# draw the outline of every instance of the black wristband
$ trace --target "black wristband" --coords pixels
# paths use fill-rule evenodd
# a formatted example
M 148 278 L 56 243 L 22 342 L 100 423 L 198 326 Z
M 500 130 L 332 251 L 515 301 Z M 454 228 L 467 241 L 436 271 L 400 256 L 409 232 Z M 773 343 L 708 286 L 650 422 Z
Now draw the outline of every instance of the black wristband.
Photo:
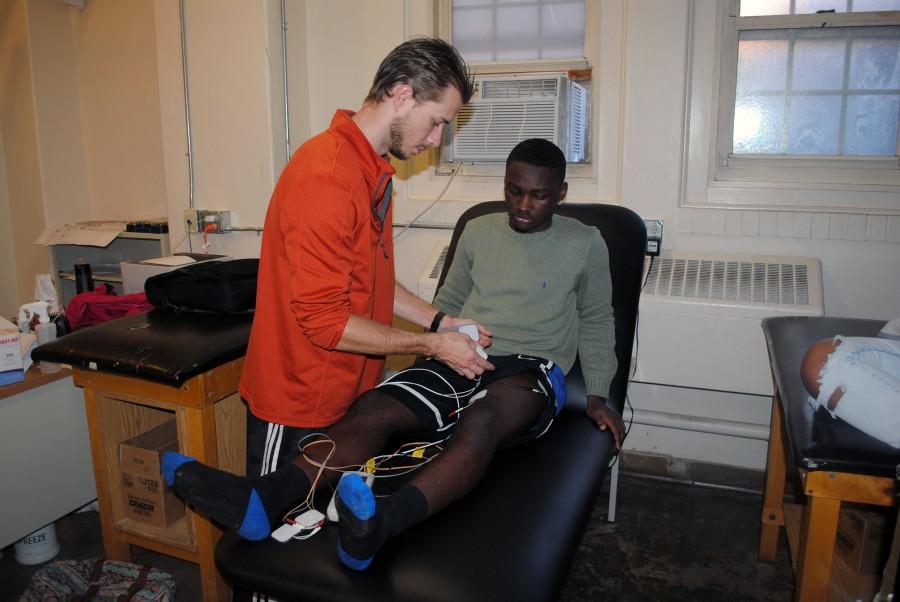
M 439 310 L 435 315 L 433 319 L 429 328 L 429 332 L 437 332 L 441 322 L 446 315 L 446 313 Z

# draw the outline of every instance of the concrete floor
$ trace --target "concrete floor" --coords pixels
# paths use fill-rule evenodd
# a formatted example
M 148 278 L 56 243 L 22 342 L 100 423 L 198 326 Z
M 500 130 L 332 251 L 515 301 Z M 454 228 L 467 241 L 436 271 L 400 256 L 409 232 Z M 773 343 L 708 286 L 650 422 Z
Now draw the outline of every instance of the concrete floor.
M 577 553 L 561 597 L 562 602 L 597 600 L 645 601 L 654 600 L 702 602 L 708 600 L 788 602 L 792 596 L 792 579 L 786 545 L 782 544 L 777 562 L 771 565 L 756 560 L 761 499 L 758 495 L 623 474 L 619 482 L 619 500 L 615 525 L 605 521 L 608 497 L 605 492 L 598 499 L 592 519 Z M 70 515 L 57 522 L 58 538 L 62 546 L 58 559 L 95 558 L 102 554 L 102 543 L 97 512 L 83 512 Z M 175 576 L 178 583 L 177 601 L 194 602 L 200 599 L 199 572 L 195 565 L 133 547 L 135 563 L 150 564 Z M 41 566 L 25 567 L 14 561 L 14 548 L 8 547 L 0 560 L 0 602 L 18 600 L 27 587 L 29 578 Z

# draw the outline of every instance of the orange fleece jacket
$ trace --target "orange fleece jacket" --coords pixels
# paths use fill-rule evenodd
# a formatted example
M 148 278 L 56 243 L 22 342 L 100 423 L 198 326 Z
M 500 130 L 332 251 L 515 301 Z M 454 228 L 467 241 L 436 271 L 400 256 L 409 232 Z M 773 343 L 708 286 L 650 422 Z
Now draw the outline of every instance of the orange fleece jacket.
M 391 324 L 395 284 L 390 210 L 386 213 L 384 231 L 373 213 L 373 197 L 379 200 L 395 169 L 375 151 L 346 111 L 337 111 L 328 130 L 310 139 L 296 152 L 280 176 L 268 208 L 263 233 L 255 314 L 239 390 L 254 415 L 267 421 L 294 427 L 323 427 L 338 421 L 358 395 L 376 385 L 381 376 L 384 357 L 335 351 L 351 313 L 386 325 Z

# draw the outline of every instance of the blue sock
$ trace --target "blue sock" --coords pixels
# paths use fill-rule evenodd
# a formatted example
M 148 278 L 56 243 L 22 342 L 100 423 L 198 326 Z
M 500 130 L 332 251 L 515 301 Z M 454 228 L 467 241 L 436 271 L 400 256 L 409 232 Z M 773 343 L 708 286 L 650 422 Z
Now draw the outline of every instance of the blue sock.
M 338 485 L 336 505 L 339 517 L 339 532 L 338 555 L 345 565 L 355 570 L 364 570 L 370 565 L 375 555 L 387 539 L 420 522 L 428 516 L 428 502 L 421 490 L 412 485 L 406 485 L 388 498 L 376 501 L 371 491 L 360 476 L 352 473 L 343 477 Z
M 372 550 L 371 541 L 377 529 L 377 523 L 373 519 L 376 508 L 375 498 L 370 489 L 359 475 L 350 473 L 343 476 L 338 484 L 336 504 L 339 518 L 339 531 L 338 554 L 342 562 L 350 568 L 361 571 L 367 568 L 371 563 L 376 550 Z
M 294 464 L 290 463 L 267 475 L 255 478 L 246 478 L 210 467 L 181 454 L 166 452 L 163 457 L 163 474 L 177 494 L 196 510 L 225 527 L 236 530 L 240 536 L 246 539 L 256 541 L 266 538 L 270 534 L 273 522 L 281 517 L 281 513 L 306 495 L 310 488 L 310 481 L 302 469 Z
M 161 471 L 167 483 L 170 487 L 174 484 L 175 476 L 175 472 L 180 466 L 186 462 L 196 461 L 194 458 L 174 452 L 168 451 L 163 454 L 161 465 Z

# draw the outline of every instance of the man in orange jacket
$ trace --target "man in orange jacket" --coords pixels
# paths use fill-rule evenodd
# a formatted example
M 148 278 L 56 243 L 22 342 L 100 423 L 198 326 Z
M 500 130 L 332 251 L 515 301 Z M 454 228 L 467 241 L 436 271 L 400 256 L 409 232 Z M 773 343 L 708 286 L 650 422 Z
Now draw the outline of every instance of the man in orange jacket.
M 391 198 L 393 168 L 385 155 L 406 159 L 440 143 L 442 131 L 472 94 L 472 83 L 462 58 L 454 48 L 440 39 L 418 38 L 399 45 L 381 62 L 369 94 L 358 112 L 337 110 L 328 129 L 301 145 L 281 174 L 267 210 L 261 249 L 256 310 L 239 391 L 249 407 L 247 434 L 247 476 L 265 475 L 295 457 L 301 437 L 339 421 L 356 397 L 375 386 L 380 378 L 386 354 L 411 353 L 435 357 L 469 379 L 493 366 L 476 353 L 476 345 L 489 346 L 491 333 L 480 325 L 477 343 L 453 328 L 468 321 L 448 316 L 413 295 L 394 280 Z M 428 328 L 430 332 L 412 333 L 391 328 L 392 314 Z

